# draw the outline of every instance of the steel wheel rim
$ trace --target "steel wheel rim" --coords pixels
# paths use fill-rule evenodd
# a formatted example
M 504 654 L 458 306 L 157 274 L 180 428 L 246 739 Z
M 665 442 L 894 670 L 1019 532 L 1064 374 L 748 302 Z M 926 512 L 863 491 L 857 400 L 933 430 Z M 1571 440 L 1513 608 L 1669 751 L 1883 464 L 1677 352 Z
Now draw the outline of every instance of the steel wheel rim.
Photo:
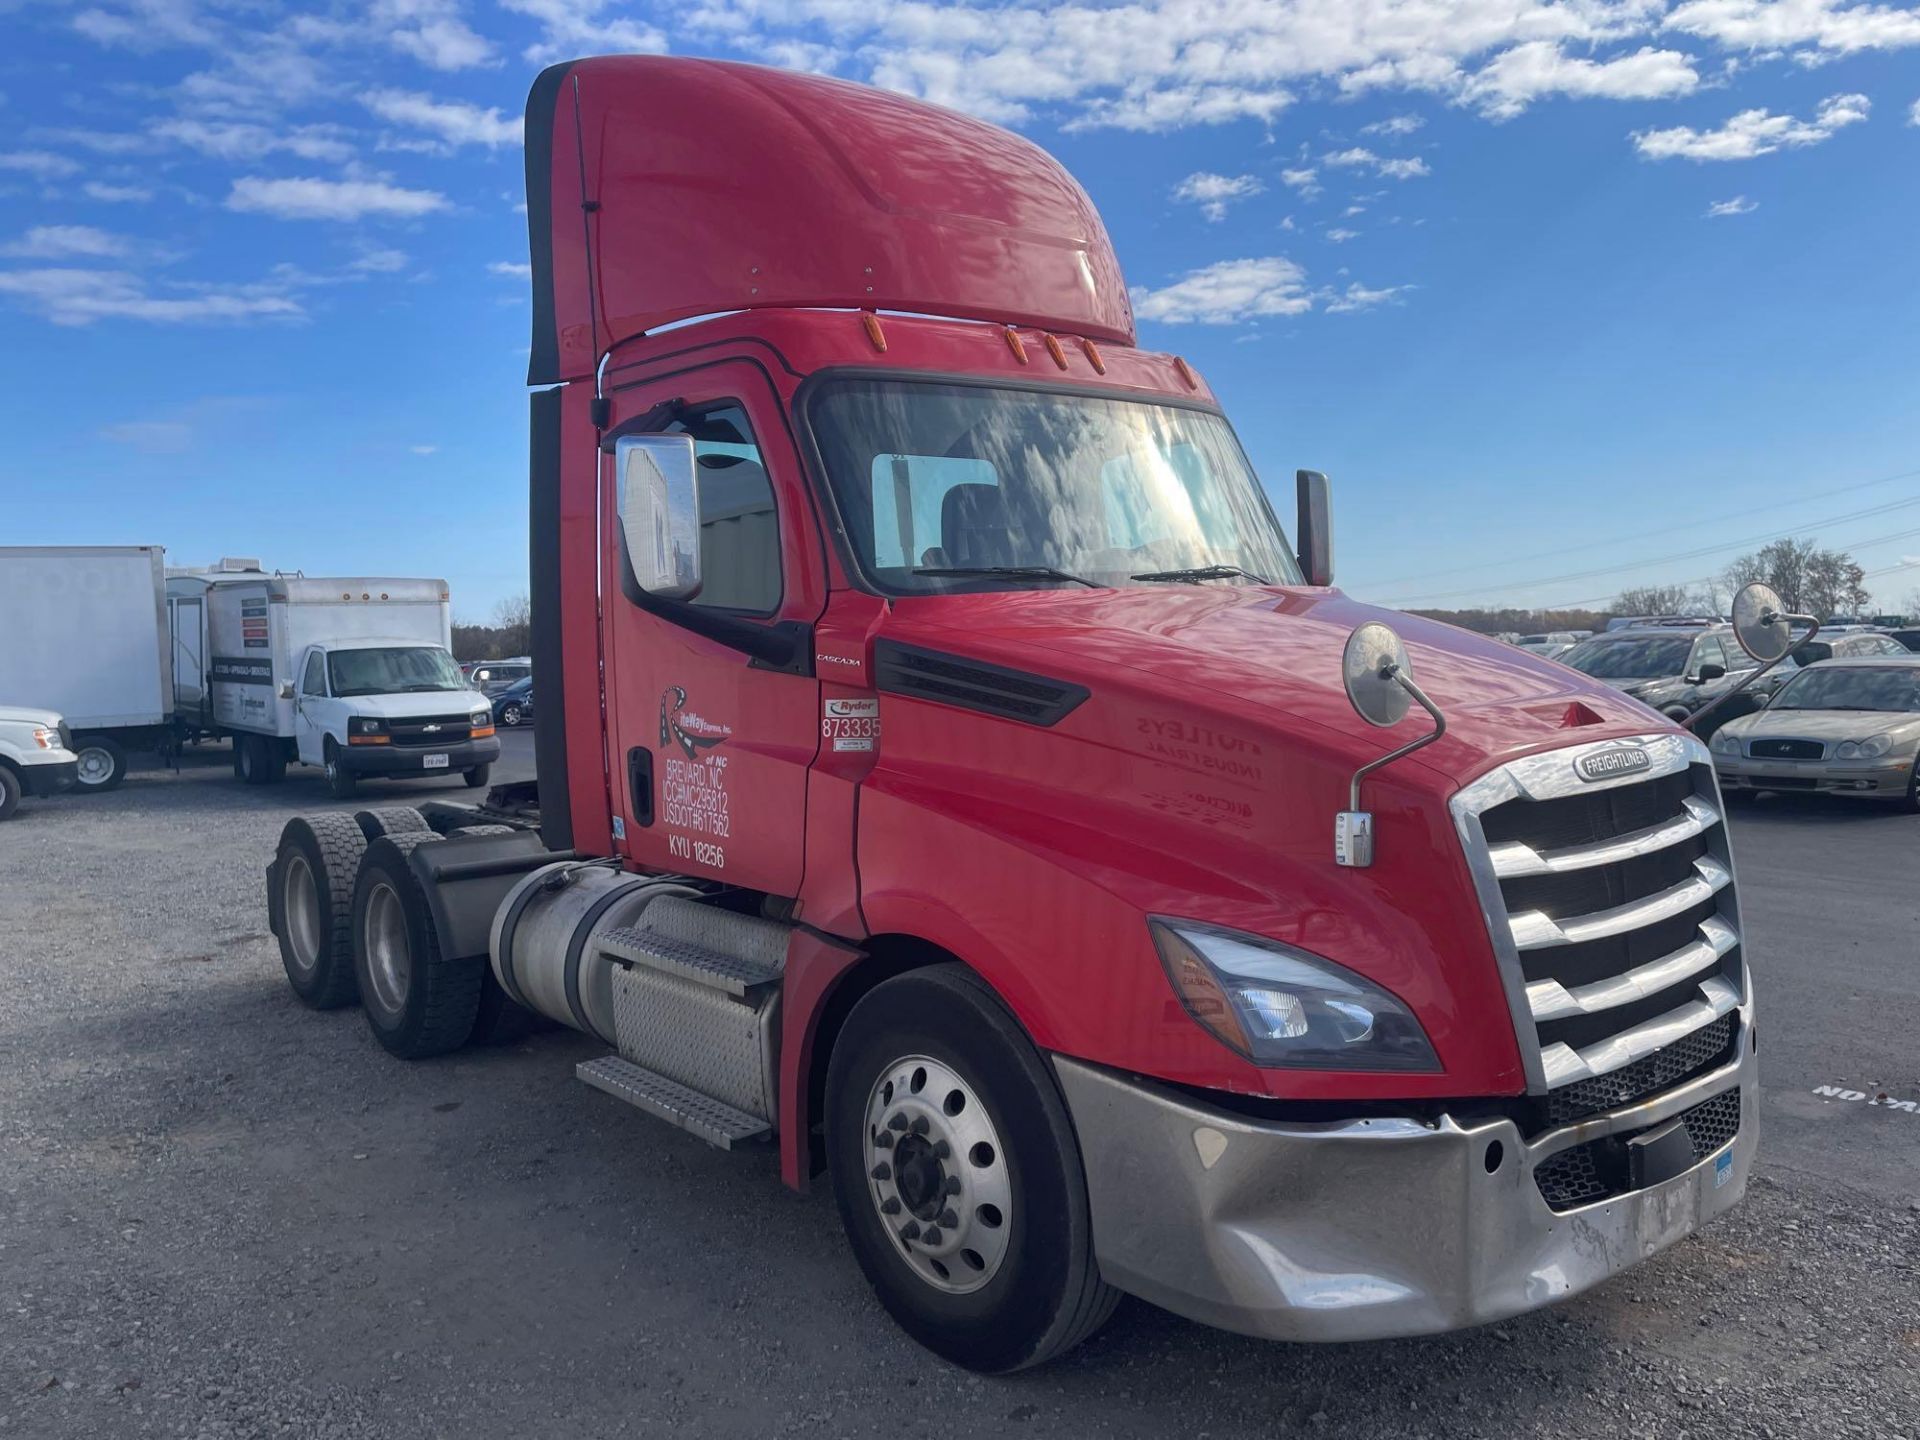
M 404 1009 L 410 985 L 410 952 L 403 901 L 390 883 L 377 880 L 368 893 L 363 930 L 363 941 L 369 975 L 377 1002 L 384 1011 L 397 1015 Z
M 1000 1135 L 975 1087 L 947 1062 L 913 1054 L 887 1065 L 872 1086 L 866 1108 L 863 1149 L 871 1201 L 897 1253 L 923 1282 L 946 1294 L 967 1294 L 984 1287 L 999 1272 L 1009 1252 L 1013 1219 L 1011 1175 Z
M 317 887 L 311 868 L 303 855 L 296 853 L 287 858 L 283 888 L 283 910 L 294 964 L 304 974 L 311 974 L 320 963 L 321 933 Z
M 82 786 L 96 786 L 104 784 L 111 778 L 114 768 L 112 756 L 102 748 L 96 747 L 82 748 L 77 757 L 76 779 Z
M 502 716 L 503 723 L 510 727 L 517 727 L 520 722 L 521 712 L 517 706 L 509 706 L 504 709 Z

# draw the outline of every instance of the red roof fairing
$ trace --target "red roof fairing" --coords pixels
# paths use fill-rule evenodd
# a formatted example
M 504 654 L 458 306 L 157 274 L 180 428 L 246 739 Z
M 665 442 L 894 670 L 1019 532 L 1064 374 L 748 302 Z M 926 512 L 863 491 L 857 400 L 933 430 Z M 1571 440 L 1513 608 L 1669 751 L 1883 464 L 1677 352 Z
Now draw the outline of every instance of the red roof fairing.
M 529 383 L 543 384 L 590 375 L 608 344 L 690 316 L 757 307 L 882 309 L 1008 322 L 1131 345 L 1134 323 L 1118 264 L 1092 201 L 1058 162 L 1030 142 L 992 125 L 932 105 L 834 80 L 739 64 L 661 57 L 617 56 L 573 62 L 544 71 L 529 97 L 526 142 L 535 314 Z

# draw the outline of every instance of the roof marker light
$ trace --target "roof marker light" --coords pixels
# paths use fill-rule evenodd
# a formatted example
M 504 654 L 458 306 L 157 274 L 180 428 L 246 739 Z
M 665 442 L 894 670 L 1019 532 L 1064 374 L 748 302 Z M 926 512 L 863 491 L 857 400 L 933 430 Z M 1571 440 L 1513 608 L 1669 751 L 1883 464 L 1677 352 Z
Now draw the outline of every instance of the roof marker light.
M 1103 375 L 1107 372 L 1103 359 L 1094 343 L 1089 339 L 1082 337 L 1079 342 L 1081 348 L 1097 374 Z
M 1047 334 L 1044 338 L 1044 343 L 1049 354 L 1059 368 L 1063 370 L 1067 370 L 1067 362 L 1065 354 L 1059 341 L 1053 334 Z
M 1189 389 L 1197 389 L 1197 380 L 1193 371 L 1184 358 L 1176 356 L 1174 362 L 1176 370 L 1183 381 Z
M 1014 328 L 1006 325 L 1003 329 L 1003 334 L 1009 349 L 1019 364 L 1024 365 L 1028 363 L 1028 358 L 1023 342 Z
M 877 352 L 885 353 L 888 347 L 882 326 L 876 314 L 866 310 L 862 315 L 862 320 L 867 336 Z

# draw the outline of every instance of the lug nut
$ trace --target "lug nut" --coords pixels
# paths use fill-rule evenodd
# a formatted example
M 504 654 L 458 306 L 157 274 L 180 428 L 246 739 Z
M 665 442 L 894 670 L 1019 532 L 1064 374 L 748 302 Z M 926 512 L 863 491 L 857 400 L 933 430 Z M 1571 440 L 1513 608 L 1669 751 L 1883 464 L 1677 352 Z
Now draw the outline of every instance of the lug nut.
M 944 1193 L 948 1195 L 957 1195 L 961 1189 L 961 1183 L 957 1176 L 948 1176 L 943 1184 Z
M 945 1160 L 951 1156 L 951 1145 L 944 1139 L 935 1143 L 933 1147 L 933 1154 L 936 1159 Z
M 936 1226 L 929 1226 L 924 1232 L 922 1239 L 927 1246 L 938 1246 L 942 1240 L 942 1231 Z
M 921 1228 L 917 1221 L 909 1220 L 900 1232 L 901 1238 L 906 1241 L 912 1241 L 918 1239 L 921 1234 Z
M 887 1120 L 887 1128 L 897 1132 L 907 1130 L 907 1122 L 904 1112 L 896 1112 Z
M 889 1131 L 881 1130 L 873 1141 L 876 1148 L 889 1149 L 895 1145 L 895 1136 Z
M 926 1116 L 915 1116 L 911 1123 L 910 1128 L 915 1135 L 925 1136 L 928 1132 L 931 1126 Z
M 877 1181 L 886 1181 L 892 1179 L 892 1171 L 890 1165 L 885 1162 L 881 1162 L 873 1167 L 870 1173 L 871 1178 Z
M 941 1212 L 938 1218 L 940 1225 L 952 1229 L 957 1229 L 959 1222 L 958 1214 L 950 1208 Z
M 897 1197 L 888 1197 L 882 1202 L 880 1207 L 883 1214 L 890 1216 L 897 1214 L 901 1208 L 901 1203 Z

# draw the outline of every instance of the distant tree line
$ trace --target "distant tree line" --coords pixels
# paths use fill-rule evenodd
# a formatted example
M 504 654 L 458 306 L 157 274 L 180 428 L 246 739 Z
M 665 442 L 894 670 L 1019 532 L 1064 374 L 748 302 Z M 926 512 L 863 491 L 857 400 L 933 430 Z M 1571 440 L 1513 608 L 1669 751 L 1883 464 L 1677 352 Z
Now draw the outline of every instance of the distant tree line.
M 524 594 L 503 599 L 496 607 L 490 625 L 456 618 L 452 625 L 452 644 L 455 658 L 460 661 L 495 660 L 531 654 L 531 619 L 530 602 Z

